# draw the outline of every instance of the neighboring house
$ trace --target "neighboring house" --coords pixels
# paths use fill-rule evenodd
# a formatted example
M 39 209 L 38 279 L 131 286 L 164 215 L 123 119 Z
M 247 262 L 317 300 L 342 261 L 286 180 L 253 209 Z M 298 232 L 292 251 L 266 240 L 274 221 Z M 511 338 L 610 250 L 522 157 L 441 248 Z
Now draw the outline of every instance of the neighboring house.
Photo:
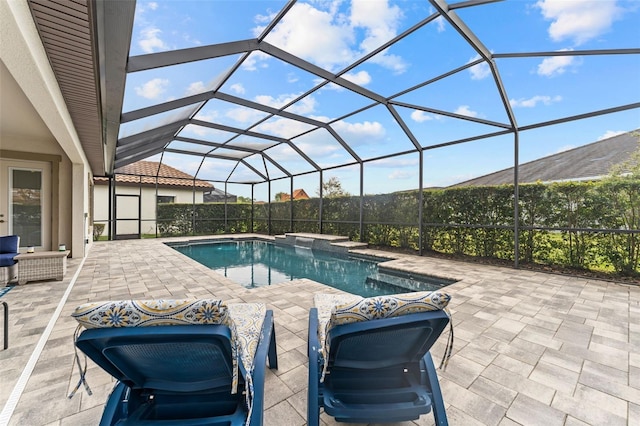
M 237 196 L 229 193 L 225 193 L 224 191 L 214 188 L 213 189 L 204 193 L 204 203 L 211 203 L 216 202 L 221 203 L 226 201 L 228 203 L 237 203 Z
M 632 154 L 640 149 L 640 130 L 636 130 L 545 157 L 526 163 L 521 164 L 518 169 L 518 182 L 522 183 L 574 181 L 597 180 L 609 174 L 612 167 L 628 160 Z M 514 168 L 509 168 L 452 185 L 451 187 L 476 186 L 488 186 L 508 184 L 514 184 Z
M 293 199 L 296 200 L 305 200 L 310 198 L 306 192 L 302 189 L 295 189 L 293 192 Z M 281 193 L 279 201 L 289 201 L 291 198 L 290 194 L 285 193 Z
M 204 192 L 209 192 L 215 188 L 211 183 L 196 179 L 190 175 L 165 164 L 149 161 L 139 161 L 115 170 L 115 183 L 114 198 L 111 203 L 111 211 L 115 212 L 115 237 L 136 237 L 140 234 L 156 234 L 156 218 L 157 204 L 166 203 L 204 203 Z M 95 177 L 94 182 L 94 222 L 108 224 L 110 207 L 109 198 L 109 183 L 111 179 L 106 177 Z M 107 235 L 106 229 L 102 235 Z

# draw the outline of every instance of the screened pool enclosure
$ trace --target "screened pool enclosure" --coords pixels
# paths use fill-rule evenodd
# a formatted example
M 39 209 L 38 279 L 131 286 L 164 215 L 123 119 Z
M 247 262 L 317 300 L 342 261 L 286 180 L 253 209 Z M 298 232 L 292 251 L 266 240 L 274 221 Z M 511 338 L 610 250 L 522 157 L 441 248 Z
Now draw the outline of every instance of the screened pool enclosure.
M 630 2 L 601 1 L 587 2 L 461 0 L 330 2 L 299 1 L 193 2 L 94 2 L 93 9 L 102 77 L 101 98 L 109 177 L 119 168 L 144 159 L 166 164 L 194 176 L 185 186 L 204 180 L 225 193 L 238 195 L 243 202 L 158 204 L 154 216 L 136 218 L 155 224 L 154 236 L 239 232 L 278 234 L 286 232 L 336 233 L 377 245 L 407 248 L 419 252 L 439 250 L 510 259 L 536 261 L 535 252 L 542 250 L 540 236 L 561 235 L 571 247 L 569 257 L 579 256 L 600 239 L 631 238 L 637 245 L 638 224 L 575 218 L 583 199 L 568 200 L 565 215 L 539 221 L 530 203 L 545 190 L 525 188 L 518 175 L 519 165 L 547 155 L 640 127 L 640 15 Z M 442 189 L 470 178 L 513 167 L 513 184 L 497 189 Z M 115 237 L 119 218 L 112 202 L 104 236 Z M 312 196 L 310 200 L 290 201 L 299 187 Z M 465 197 L 473 202 L 476 213 L 463 214 Z M 121 185 L 112 178 L 109 192 L 114 200 Z M 327 185 L 328 181 L 340 183 L 338 195 Z

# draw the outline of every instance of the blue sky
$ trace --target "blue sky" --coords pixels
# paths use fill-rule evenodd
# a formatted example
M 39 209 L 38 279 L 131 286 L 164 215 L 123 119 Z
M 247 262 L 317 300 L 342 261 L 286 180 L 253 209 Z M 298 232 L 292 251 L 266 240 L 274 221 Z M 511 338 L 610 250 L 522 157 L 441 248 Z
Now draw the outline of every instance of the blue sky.
M 347 71 L 342 77 L 362 87 L 401 102 L 493 122 L 508 123 L 508 117 L 488 64 L 484 62 L 403 95 L 402 91 L 481 58 L 446 20 L 438 18 L 369 60 Z M 459 16 L 493 54 L 528 52 L 640 48 L 640 2 L 619 0 L 509 0 L 457 10 Z M 494 59 L 519 127 L 640 101 L 640 55 L 599 55 Z M 264 40 L 331 73 L 342 73 L 346 67 L 435 12 L 429 1 L 298 1 Z M 133 31 L 131 56 L 257 38 L 287 2 L 283 1 L 138 1 Z M 434 149 L 427 148 L 461 138 L 500 131 L 498 127 L 400 106 L 395 109 L 424 149 L 423 186 L 445 186 L 514 165 L 514 137 L 509 135 Z M 412 144 L 385 106 L 370 108 L 339 121 L 332 120 L 372 104 L 370 99 L 329 83 L 285 110 L 322 122 L 332 122 L 331 126 L 364 160 L 413 149 Z M 123 112 L 210 90 L 241 56 L 231 56 L 128 74 Z M 259 51 L 250 55 L 221 87 L 220 92 L 272 107 L 282 107 L 319 84 L 322 79 Z M 522 163 L 640 127 L 640 113 L 637 109 L 521 132 L 519 158 Z M 307 133 L 311 126 L 276 116 L 252 128 L 257 132 L 288 139 L 323 168 L 353 162 L 353 157 L 323 129 Z M 416 153 L 366 163 L 364 192 L 370 194 L 417 188 L 419 184 L 419 157 Z M 236 162 L 165 152 L 163 162 L 204 179 L 243 182 L 257 179 L 251 169 Z M 205 105 L 194 118 L 247 129 L 265 115 L 215 98 Z M 293 174 L 313 171 L 311 166 L 291 148 L 281 145 L 269 149 L 266 153 Z M 122 125 L 123 137 L 194 112 L 192 107 Z M 359 194 L 359 166 L 349 166 L 325 171 L 325 178 L 338 177 L 347 191 Z M 189 124 L 180 135 L 219 143 L 229 140 L 232 134 Z M 294 178 L 294 186 L 314 195 L 320 183 L 317 173 Z M 285 174 L 255 155 L 246 159 L 251 166 L 275 179 Z M 263 147 L 273 145 L 269 140 L 245 136 L 232 142 L 244 147 Z M 211 148 L 175 141 L 170 148 L 206 152 Z M 249 197 L 249 185 L 229 184 L 228 192 Z M 273 182 L 272 193 L 290 191 L 289 179 Z M 266 185 L 258 185 L 253 197 L 266 200 Z M 236 155 L 233 151 L 221 149 L 216 153 Z M 222 190 L 225 184 L 213 183 Z

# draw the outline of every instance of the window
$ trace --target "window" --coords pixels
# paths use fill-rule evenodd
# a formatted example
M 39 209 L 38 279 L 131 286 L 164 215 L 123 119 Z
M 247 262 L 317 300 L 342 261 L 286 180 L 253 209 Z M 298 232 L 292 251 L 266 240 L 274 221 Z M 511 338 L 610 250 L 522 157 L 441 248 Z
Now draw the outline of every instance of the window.
M 175 196 L 172 196 L 160 195 L 158 196 L 157 197 L 157 202 L 158 204 L 167 203 L 174 203 L 175 201 Z

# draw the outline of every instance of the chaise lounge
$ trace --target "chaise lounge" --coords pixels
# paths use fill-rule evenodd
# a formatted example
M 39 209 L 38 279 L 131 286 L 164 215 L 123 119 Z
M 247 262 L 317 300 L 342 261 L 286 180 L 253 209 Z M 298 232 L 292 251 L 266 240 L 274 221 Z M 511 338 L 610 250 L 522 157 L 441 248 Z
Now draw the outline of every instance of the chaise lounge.
M 436 425 L 447 425 L 447 418 L 435 368 L 429 350 L 450 321 L 445 309 L 451 297 L 443 292 L 422 292 L 391 296 L 380 296 L 366 299 L 349 295 L 316 295 L 309 319 L 309 363 L 308 426 L 319 426 L 320 408 L 337 421 L 353 423 L 382 423 L 415 420 L 433 410 Z M 443 360 L 447 360 L 451 350 L 451 339 Z
M 217 299 L 173 300 L 121 301 L 90 303 L 78 307 L 72 315 L 79 323 L 75 345 L 97 364 L 118 380 L 106 404 L 100 425 L 129 425 L 133 424 L 158 425 L 262 425 L 265 371 L 267 360 L 270 368 L 277 368 L 277 360 L 273 313 L 260 303 L 232 304 L 227 305 Z M 70 397 L 83 385 L 90 392 L 85 376 L 86 362 L 83 369 L 77 353 L 76 358 L 81 378 Z

